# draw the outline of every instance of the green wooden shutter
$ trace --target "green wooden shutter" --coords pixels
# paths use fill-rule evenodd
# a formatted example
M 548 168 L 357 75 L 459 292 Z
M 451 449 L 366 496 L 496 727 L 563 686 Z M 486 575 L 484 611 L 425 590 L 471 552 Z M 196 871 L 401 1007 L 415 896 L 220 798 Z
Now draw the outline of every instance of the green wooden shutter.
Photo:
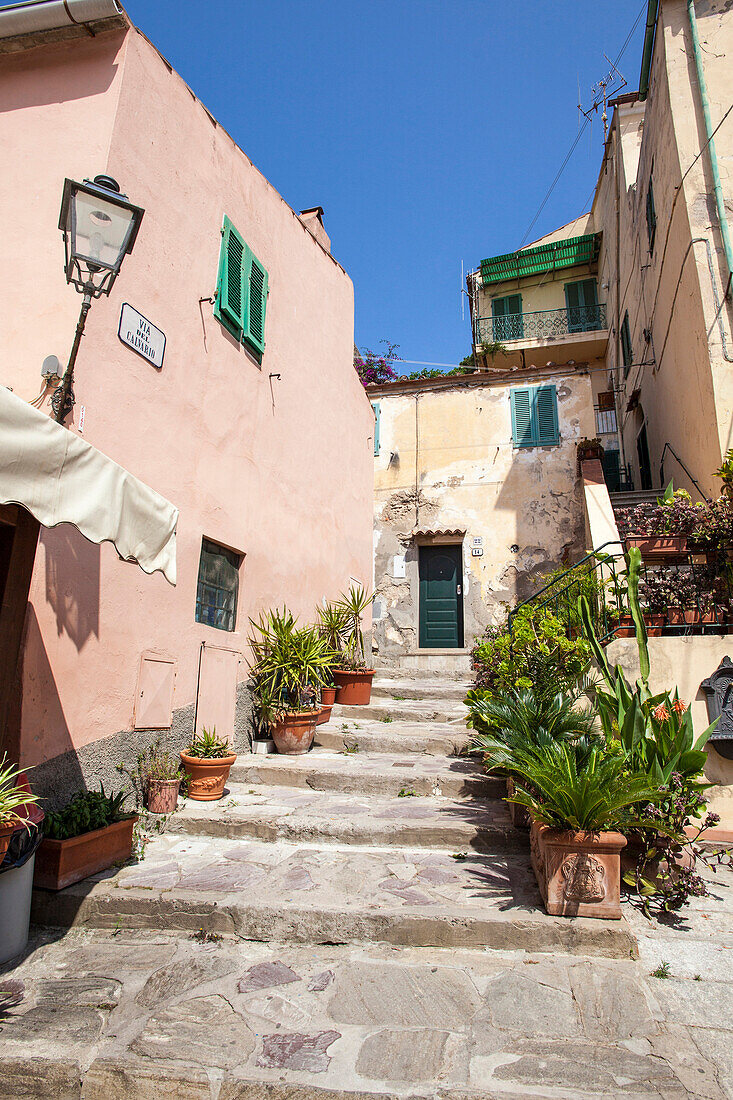
M 378 456 L 380 452 L 380 432 L 381 410 L 380 403 L 373 403 L 372 406 L 375 417 L 374 440 L 374 456 Z
M 657 222 L 655 208 L 652 180 L 650 176 L 647 194 L 646 205 L 646 218 L 649 246 L 649 252 L 653 251 L 654 242 Z
M 600 327 L 600 315 L 597 306 L 597 288 L 595 278 L 576 282 L 565 284 L 565 293 L 569 332 L 589 331 Z
M 514 445 L 518 447 L 534 445 L 532 418 L 532 392 L 529 387 L 517 388 L 510 391 L 510 399 L 512 423 L 512 436 Z
M 266 308 L 268 288 L 268 273 L 264 267 L 246 245 L 243 271 L 247 300 L 243 337 L 260 356 L 264 353 L 265 345 L 264 337 Z
M 624 316 L 621 328 L 621 347 L 624 370 L 624 377 L 626 378 L 633 361 L 633 350 L 631 342 L 629 320 L 627 311 Z
M 534 390 L 533 397 L 534 430 L 533 435 L 538 446 L 556 445 L 559 440 L 558 412 L 556 386 L 553 384 L 537 386 Z
M 226 215 L 223 222 L 216 295 L 213 314 L 231 331 L 238 336 L 242 334 L 244 327 L 245 305 L 245 287 L 243 283 L 243 263 L 246 247 L 242 238 Z

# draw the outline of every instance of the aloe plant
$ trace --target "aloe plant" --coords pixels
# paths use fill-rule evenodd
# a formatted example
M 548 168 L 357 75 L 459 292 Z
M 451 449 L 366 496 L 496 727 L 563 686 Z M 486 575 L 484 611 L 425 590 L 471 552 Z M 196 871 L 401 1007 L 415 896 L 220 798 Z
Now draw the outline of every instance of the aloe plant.
M 717 719 L 695 739 L 690 710 L 680 700 L 677 690 L 652 694 L 649 687 L 650 664 L 647 635 L 638 595 L 641 555 L 637 548 L 631 548 L 627 555 L 627 582 L 629 607 L 634 623 L 639 656 L 640 676 L 633 689 L 619 664 L 612 669 L 595 632 L 589 606 L 583 596 L 578 601 L 584 632 L 600 668 L 606 690 L 599 686 L 595 689 L 595 701 L 606 739 L 619 742 L 630 766 L 645 772 L 659 784 L 668 785 L 674 773 L 679 773 L 701 790 L 707 785 L 697 782 L 707 757 L 703 749 L 717 723 Z

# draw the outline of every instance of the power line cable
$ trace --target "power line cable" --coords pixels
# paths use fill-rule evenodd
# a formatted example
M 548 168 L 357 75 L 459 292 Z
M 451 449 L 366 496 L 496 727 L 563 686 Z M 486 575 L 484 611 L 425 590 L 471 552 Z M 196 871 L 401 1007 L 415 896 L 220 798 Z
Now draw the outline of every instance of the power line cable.
M 544 197 L 519 246 L 519 250 L 524 246 L 548 201 L 589 123 L 590 119 L 586 117 L 575 138 L 562 164 Z M 647 7 L 645 0 L 630 31 L 622 47 L 613 64 L 614 69 L 621 59 Z

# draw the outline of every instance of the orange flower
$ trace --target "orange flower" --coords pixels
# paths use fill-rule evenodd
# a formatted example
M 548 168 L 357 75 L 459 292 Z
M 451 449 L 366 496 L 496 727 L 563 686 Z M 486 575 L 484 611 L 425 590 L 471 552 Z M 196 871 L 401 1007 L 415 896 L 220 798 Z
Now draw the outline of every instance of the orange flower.
M 657 705 L 652 712 L 653 717 L 658 721 L 661 722 L 669 720 L 670 716 L 669 712 L 664 704 L 662 703 Z
M 676 713 L 681 716 L 687 711 L 688 705 L 679 699 L 674 702 L 673 706 Z

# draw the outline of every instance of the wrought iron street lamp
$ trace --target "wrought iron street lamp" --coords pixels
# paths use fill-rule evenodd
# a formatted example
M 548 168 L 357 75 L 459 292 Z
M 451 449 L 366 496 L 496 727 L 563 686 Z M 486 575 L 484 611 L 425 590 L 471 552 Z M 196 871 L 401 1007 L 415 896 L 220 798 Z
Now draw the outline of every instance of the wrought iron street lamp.
M 132 251 L 144 213 L 143 209 L 133 204 L 120 191 L 118 183 L 109 176 L 99 175 L 82 183 L 65 179 L 59 222 L 64 237 L 66 278 L 84 296 L 69 361 L 61 383 L 54 393 L 51 402 L 56 421 L 62 423 L 74 406 L 72 386 L 74 366 L 87 316 L 93 299 L 109 294 L 118 274 L 125 255 Z

